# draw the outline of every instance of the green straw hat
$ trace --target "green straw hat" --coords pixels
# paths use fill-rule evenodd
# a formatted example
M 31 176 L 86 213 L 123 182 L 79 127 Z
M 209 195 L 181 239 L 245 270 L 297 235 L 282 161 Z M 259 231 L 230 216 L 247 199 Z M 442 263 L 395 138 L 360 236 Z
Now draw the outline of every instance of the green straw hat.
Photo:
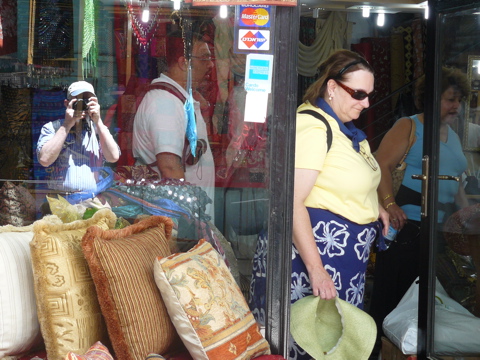
M 377 330 L 376 325 L 372 317 L 362 310 L 338 298 L 330 300 L 324 300 L 319 297 L 310 295 L 295 302 L 291 307 L 290 331 L 296 342 L 316 360 L 368 360 L 375 343 Z

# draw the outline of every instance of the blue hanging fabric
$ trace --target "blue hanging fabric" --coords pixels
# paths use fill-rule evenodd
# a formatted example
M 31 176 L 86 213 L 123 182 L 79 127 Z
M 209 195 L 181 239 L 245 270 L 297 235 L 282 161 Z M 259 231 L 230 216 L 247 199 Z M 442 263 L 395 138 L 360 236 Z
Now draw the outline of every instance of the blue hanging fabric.
M 195 156 L 196 152 L 197 140 L 197 133 L 195 115 L 193 95 L 192 90 L 191 67 L 191 59 L 188 60 L 187 85 L 187 91 L 189 95 L 185 102 L 184 106 L 186 121 L 186 136 L 189 142 L 192 155 Z

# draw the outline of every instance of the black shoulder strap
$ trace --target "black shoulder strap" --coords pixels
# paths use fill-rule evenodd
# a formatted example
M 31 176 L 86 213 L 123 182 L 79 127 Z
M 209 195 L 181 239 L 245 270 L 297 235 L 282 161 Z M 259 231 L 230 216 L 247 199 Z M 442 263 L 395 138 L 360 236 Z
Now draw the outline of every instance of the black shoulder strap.
M 322 121 L 326 126 L 327 130 L 327 153 L 330 149 L 332 144 L 333 135 L 331 127 L 329 123 L 322 115 L 315 111 L 311 110 L 304 110 L 299 112 L 299 114 L 307 114 L 313 116 L 318 119 Z

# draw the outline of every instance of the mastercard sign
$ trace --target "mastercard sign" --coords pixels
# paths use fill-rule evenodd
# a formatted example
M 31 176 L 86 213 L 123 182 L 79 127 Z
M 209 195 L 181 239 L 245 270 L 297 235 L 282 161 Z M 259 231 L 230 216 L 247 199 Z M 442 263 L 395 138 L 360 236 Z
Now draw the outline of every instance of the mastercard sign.
M 249 6 L 240 6 L 239 25 L 243 27 L 270 27 L 270 6 L 266 5 L 251 5 Z

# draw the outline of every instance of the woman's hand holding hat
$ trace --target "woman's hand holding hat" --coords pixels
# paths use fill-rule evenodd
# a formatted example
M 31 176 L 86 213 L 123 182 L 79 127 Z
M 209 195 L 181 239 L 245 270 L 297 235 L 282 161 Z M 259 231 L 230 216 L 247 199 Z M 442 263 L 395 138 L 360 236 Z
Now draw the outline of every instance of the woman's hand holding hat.
M 321 297 L 323 299 L 327 300 L 335 298 L 337 295 L 337 291 L 335 287 L 334 283 L 331 277 L 322 265 L 321 268 L 316 269 L 313 271 L 309 271 L 309 275 L 310 281 L 312 287 L 313 295 Z

